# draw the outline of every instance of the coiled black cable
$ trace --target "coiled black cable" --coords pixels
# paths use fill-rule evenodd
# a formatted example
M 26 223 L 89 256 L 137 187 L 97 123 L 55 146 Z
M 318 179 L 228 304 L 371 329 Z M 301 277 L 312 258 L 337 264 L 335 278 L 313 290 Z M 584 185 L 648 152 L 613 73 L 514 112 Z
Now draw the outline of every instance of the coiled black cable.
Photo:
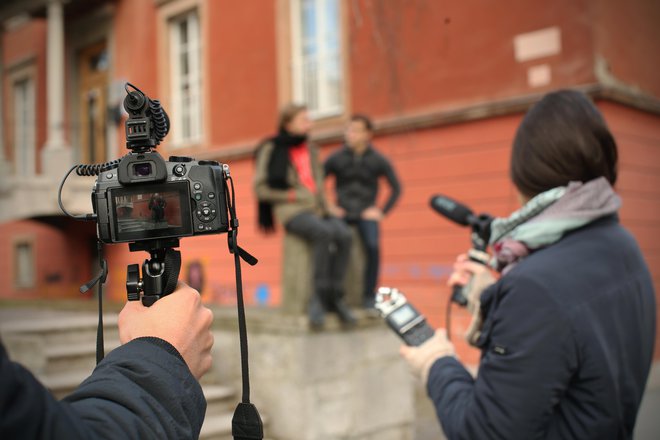
M 117 159 L 112 161 L 101 164 L 82 164 L 74 166 L 77 176 L 97 176 L 101 173 L 105 171 L 117 168 L 121 159 Z
M 118 168 L 121 158 L 119 159 L 101 164 L 81 164 L 72 166 L 61 181 L 58 191 L 58 203 L 61 210 L 66 216 L 79 220 L 96 220 L 96 214 L 89 214 L 75 215 L 68 212 L 64 207 L 62 201 L 62 190 L 65 183 L 71 173 L 75 170 L 78 176 L 96 176 L 105 171 Z
M 156 145 L 160 144 L 160 143 L 169 132 L 169 119 L 161 104 L 159 100 L 154 99 L 154 100 L 149 99 L 149 106 L 151 114 L 151 120 L 153 124 L 154 128 L 154 134 L 156 138 Z

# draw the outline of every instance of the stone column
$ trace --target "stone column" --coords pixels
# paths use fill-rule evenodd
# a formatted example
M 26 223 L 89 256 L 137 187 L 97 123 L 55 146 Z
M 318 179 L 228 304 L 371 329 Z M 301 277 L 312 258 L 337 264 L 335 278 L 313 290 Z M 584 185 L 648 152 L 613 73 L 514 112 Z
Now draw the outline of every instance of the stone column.
M 64 67 L 64 29 L 63 6 L 61 0 L 51 0 L 48 5 L 47 16 L 47 128 L 47 140 L 42 152 L 42 174 L 61 177 L 63 171 L 72 165 L 72 151 L 65 138 L 64 116 L 65 112 L 64 92 L 65 88 Z
M 6 104 L 3 98 L 5 93 L 0 93 L 0 194 L 5 190 L 8 183 L 9 169 L 9 164 L 6 160 L 5 144 L 4 118 L 4 107 Z M 3 72 L 4 68 L 3 61 L 3 49 L 2 42 L 4 31 L 0 23 L 0 88 L 4 89 L 4 79 Z

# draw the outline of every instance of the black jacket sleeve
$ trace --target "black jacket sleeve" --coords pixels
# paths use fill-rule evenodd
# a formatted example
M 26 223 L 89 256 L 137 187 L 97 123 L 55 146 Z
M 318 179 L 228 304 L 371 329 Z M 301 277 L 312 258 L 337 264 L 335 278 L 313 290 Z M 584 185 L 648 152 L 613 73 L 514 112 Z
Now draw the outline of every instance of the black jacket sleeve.
M 157 338 L 138 338 L 114 350 L 96 367 L 94 371 L 72 394 L 61 401 L 57 401 L 36 379 L 29 371 L 8 359 L 4 348 L 0 343 L 0 438 L 51 439 L 152 439 L 174 438 L 179 439 L 198 438 L 206 408 L 206 403 L 200 386 L 175 348 L 165 341 Z
M 391 192 L 389 197 L 383 209 L 383 213 L 386 214 L 392 209 L 401 194 L 401 187 L 400 183 L 392 166 L 390 162 L 387 158 L 383 157 L 383 172 L 391 188 Z
M 440 358 L 432 366 L 426 388 L 448 439 L 524 439 L 543 438 L 553 414 L 553 409 L 563 394 L 577 365 L 577 351 L 571 331 L 571 326 L 559 311 L 557 306 L 548 295 L 541 294 L 544 288 L 532 280 L 519 278 L 503 285 L 497 282 L 491 289 L 506 289 L 495 295 L 501 299 L 485 320 L 481 340 L 483 353 L 478 376 L 475 380 L 456 359 L 449 357 Z
M 330 155 L 326 160 L 323 165 L 324 171 L 324 176 L 327 177 L 333 174 L 336 174 L 337 162 L 338 158 L 337 157 L 337 152 L 335 152 Z

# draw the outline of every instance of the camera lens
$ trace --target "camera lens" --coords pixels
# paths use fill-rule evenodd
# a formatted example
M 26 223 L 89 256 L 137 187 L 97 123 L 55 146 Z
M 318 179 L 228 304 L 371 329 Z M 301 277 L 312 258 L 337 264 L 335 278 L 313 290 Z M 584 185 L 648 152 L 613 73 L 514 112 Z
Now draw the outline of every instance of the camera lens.
M 135 176 L 139 177 L 143 177 L 148 176 L 152 174 L 152 168 L 151 163 L 146 162 L 148 163 L 137 163 L 133 165 L 133 171 Z

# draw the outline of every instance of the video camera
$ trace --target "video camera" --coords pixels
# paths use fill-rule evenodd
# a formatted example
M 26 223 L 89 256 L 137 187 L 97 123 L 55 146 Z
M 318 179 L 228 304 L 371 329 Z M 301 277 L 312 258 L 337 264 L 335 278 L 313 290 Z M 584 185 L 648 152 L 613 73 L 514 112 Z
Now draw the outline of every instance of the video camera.
M 237 242 L 238 220 L 236 216 L 234 188 L 228 165 L 209 160 L 198 160 L 188 157 L 172 156 L 166 161 L 155 149 L 169 132 L 169 119 L 158 100 L 152 100 L 132 84 L 126 83 L 126 95 L 123 105 L 128 115 L 125 126 L 126 134 L 126 145 L 130 152 L 122 158 L 104 164 L 74 165 L 64 177 L 59 187 L 58 202 L 63 213 L 73 219 L 96 221 L 99 257 L 101 273 L 79 289 L 83 294 L 99 282 L 99 323 L 97 337 L 97 364 L 103 357 L 102 286 L 107 276 L 107 263 L 102 255 L 103 243 L 129 243 L 129 251 L 148 251 L 151 258 L 143 262 L 141 276 L 139 265 L 133 263 L 127 267 L 126 287 L 128 299 L 132 301 L 141 300 L 146 307 L 176 289 L 181 263 L 181 255 L 177 248 L 181 237 L 209 234 L 228 233 L 228 244 L 235 261 L 239 335 L 243 384 L 243 398 L 236 408 L 232 425 L 232 434 L 235 439 L 243 439 L 248 432 L 253 439 L 263 439 L 263 425 L 256 407 L 249 402 L 249 387 L 247 334 L 241 278 L 240 259 L 254 266 L 258 260 L 241 248 Z M 98 176 L 92 194 L 93 214 L 71 215 L 62 205 L 62 189 L 68 177 L 74 170 L 78 176 Z
M 212 161 L 197 161 L 189 157 L 171 156 L 167 162 L 154 149 L 169 131 L 169 119 L 158 101 L 150 99 L 135 87 L 127 84 L 134 89 L 126 94 L 123 105 L 129 116 L 125 126 L 127 147 L 132 151 L 118 161 L 118 169 L 100 173 L 92 195 L 92 202 L 97 219 L 99 239 L 105 243 L 137 242 L 149 240 L 229 232 L 225 181 L 229 173 L 228 165 Z
M 230 174 L 229 165 L 207 160 L 197 161 L 189 157 L 171 156 L 167 162 L 155 149 L 169 132 L 169 119 L 158 100 L 152 100 L 132 84 L 127 83 L 123 105 L 128 115 L 125 126 L 126 134 L 126 145 L 130 152 L 117 161 L 91 168 L 90 173 L 98 176 L 92 195 L 92 203 L 97 224 L 98 239 L 104 243 L 130 242 L 129 251 L 148 251 L 152 258 L 144 261 L 141 278 L 138 265 L 128 265 L 126 286 L 129 300 L 142 299 L 143 304 L 150 305 L 161 297 L 170 293 L 176 288 L 181 262 L 180 252 L 173 249 L 179 246 L 179 238 L 196 235 L 224 233 L 229 231 L 227 180 Z
M 126 145 L 130 152 L 121 158 L 104 164 L 78 165 L 71 168 L 61 183 L 58 198 L 60 207 L 65 214 L 76 219 L 96 221 L 100 255 L 102 243 L 129 243 L 129 251 L 148 251 L 151 257 L 143 263 L 141 276 L 138 264 L 128 265 L 126 287 L 128 300 L 140 300 L 147 306 L 176 289 L 181 263 L 179 250 L 179 238 L 207 234 L 229 233 L 229 252 L 235 253 L 252 266 L 258 261 L 236 244 L 238 221 L 235 216 L 233 183 L 228 165 L 209 160 L 196 160 L 190 157 L 172 156 L 166 161 L 155 149 L 169 132 L 169 119 L 158 100 L 152 100 L 131 83 L 125 83 L 126 96 L 122 104 L 128 115 L 125 126 L 126 134 Z M 98 176 L 92 194 L 93 214 L 72 215 L 65 210 L 61 201 L 62 186 L 74 169 L 79 176 Z M 99 281 L 104 282 L 107 272 L 105 261 L 101 259 L 102 273 L 80 289 L 85 292 Z

